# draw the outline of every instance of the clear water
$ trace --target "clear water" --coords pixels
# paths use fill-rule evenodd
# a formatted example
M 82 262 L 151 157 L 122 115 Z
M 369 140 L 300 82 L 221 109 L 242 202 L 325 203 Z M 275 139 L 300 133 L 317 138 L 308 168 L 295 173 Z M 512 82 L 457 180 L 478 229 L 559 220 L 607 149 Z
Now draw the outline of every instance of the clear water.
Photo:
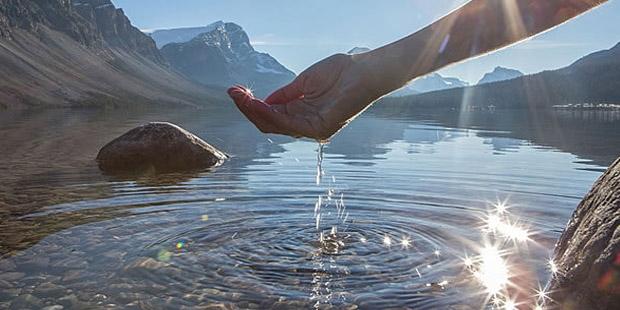
M 378 106 L 364 114 L 325 146 L 321 182 L 317 185 L 317 142 L 262 135 L 224 102 L 221 107 L 204 110 L 64 110 L 0 112 L 0 308 L 37 308 L 59 304 L 69 308 L 124 308 L 151 309 L 205 306 L 241 308 L 354 308 L 479 309 L 495 301 L 490 293 L 499 280 L 483 278 L 488 268 L 508 268 L 508 279 L 522 290 L 503 286 L 502 295 L 523 297 L 548 280 L 552 248 L 576 205 L 605 167 L 620 154 L 620 115 L 604 112 L 579 113 L 469 112 L 415 112 L 402 108 Z M 93 160 L 100 146 L 136 125 L 152 120 L 176 122 L 233 156 L 225 165 L 207 171 L 161 175 L 113 176 L 101 174 Z M 482 259 L 489 244 L 495 246 L 506 266 L 485 266 Z M 497 207 L 500 201 L 506 201 L 507 211 Z M 317 231 L 317 212 L 321 217 Z

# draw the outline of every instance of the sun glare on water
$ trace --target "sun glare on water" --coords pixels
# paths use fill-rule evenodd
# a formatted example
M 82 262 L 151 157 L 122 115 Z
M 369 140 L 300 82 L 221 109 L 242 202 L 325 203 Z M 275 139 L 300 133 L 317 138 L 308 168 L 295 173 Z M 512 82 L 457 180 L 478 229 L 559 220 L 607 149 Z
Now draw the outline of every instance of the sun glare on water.
M 483 248 L 480 254 L 480 264 L 478 268 L 474 273 L 476 277 L 485 287 L 488 293 L 495 295 L 505 288 L 506 284 L 508 283 L 509 275 L 508 268 L 498 249 L 493 246 L 488 246 Z

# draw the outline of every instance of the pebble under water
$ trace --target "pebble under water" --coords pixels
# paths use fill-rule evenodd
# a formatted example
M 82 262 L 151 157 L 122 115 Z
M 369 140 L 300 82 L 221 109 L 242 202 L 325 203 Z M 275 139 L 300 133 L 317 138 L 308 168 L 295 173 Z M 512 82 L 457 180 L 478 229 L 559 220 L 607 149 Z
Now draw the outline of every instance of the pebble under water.
M 616 130 L 620 117 L 557 115 L 552 129 L 525 131 L 517 114 L 477 112 L 467 116 L 436 114 L 412 116 L 369 111 L 346 128 L 328 145 L 317 147 L 316 142 L 262 135 L 233 110 L 199 114 L 192 111 L 56 111 L 34 113 L 22 112 L 0 116 L 1 154 L 0 203 L 0 309 L 44 307 L 150 309 L 206 308 L 279 309 L 384 309 L 388 308 L 453 309 L 509 308 L 519 303 L 545 307 L 553 305 L 544 295 L 544 285 L 554 271 L 551 259 L 553 246 L 579 200 L 618 152 Z M 132 177 L 103 175 L 92 160 L 100 145 L 129 129 L 150 119 L 175 122 L 232 155 L 230 162 L 208 171 Z M 583 131 L 583 122 L 590 124 L 591 136 L 571 135 L 572 126 Z M 586 141 L 591 145 L 585 150 L 579 146 Z

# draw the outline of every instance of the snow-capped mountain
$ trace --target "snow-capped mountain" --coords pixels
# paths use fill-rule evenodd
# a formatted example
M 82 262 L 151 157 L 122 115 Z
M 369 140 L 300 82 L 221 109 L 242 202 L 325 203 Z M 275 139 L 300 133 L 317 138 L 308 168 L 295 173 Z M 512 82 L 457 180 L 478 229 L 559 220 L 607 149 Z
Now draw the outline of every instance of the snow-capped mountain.
M 367 52 L 369 52 L 371 49 L 367 47 L 354 47 L 354 48 L 347 52 L 347 54 L 351 55 L 355 54 L 359 54 Z
M 182 43 L 187 42 L 191 40 L 200 34 L 213 31 L 218 27 L 225 25 L 223 21 L 218 21 L 213 23 L 206 26 L 200 27 L 183 28 L 167 29 L 159 29 L 149 33 L 151 37 L 156 43 L 157 47 L 160 48 L 170 43 Z
M 469 85 L 468 83 L 457 78 L 451 77 L 444 77 L 436 73 L 435 73 L 419 78 L 411 82 L 399 90 L 393 92 L 390 96 L 400 97 L 405 96 L 441 90 L 447 89 L 454 88 L 464 87 Z
M 477 84 L 482 84 L 495 82 L 512 79 L 523 76 L 524 74 L 518 70 L 506 68 L 498 66 L 492 72 L 486 73 L 483 77 Z
M 555 70 L 550 70 L 502 81 L 463 88 L 449 89 L 438 92 L 415 95 L 406 99 L 398 100 L 398 103 L 423 108 L 461 109 L 463 102 L 468 101 L 469 107 L 486 108 L 493 105 L 496 109 L 550 109 L 557 105 L 580 105 L 587 103 L 616 104 L 620 99 L 620 42 L 612 48 L 596 52 L 583 57 L 567 67 Z
M 199 34 L 187 42 L 170 43 L 162 47 L 161 52 L 172 67 L 189 78 L 203 84 L 227 87 L 236 84 L 248 85 L 257 95 L 264 96 L 295 79 L 295 74 L 289 70 L 268 54 L 256 51 L 250 43 L 248 35 L 239 25 L 232 23 L 217 23 L 206 27 L 209 31 Z M 173 32 L 179 37 L 188 37 L 191 32 L 184 32 L 177 29 Z
M 192 82 L 171 70 L 152 39 L 133 26 L 127 16 L 109 0 L 0 0 L 0 109 L 51 106 L 82 106 L 86 105 L 101 106 L 107 105 L 112 106 L 150 104 L 206 104 L 221 92 L 212 92 L 207 88 Z

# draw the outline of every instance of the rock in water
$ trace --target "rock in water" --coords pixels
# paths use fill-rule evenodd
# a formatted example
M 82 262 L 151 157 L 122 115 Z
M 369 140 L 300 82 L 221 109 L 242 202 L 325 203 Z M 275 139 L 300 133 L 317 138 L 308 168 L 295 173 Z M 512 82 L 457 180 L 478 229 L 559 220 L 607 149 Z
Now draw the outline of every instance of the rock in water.
M 206 168 L 217 165 L 227 158 L 226 154 L 220 151 L 193 134 L 173 124 L 164 122 L 154 122 L 133 129 L 104 146 L 97 155 L 97 159 L 100 169 L 107 172 L 142 171 L 148 170 L 158 172 L 166 172 Z
M 551 297 L 562 305 L 561 309 L 611 309 L 620 305 L 620 157 L 610 167 L 596 182 L 577 208 L 556 246 L 554 260 L 557 270 L 550 283 Z

